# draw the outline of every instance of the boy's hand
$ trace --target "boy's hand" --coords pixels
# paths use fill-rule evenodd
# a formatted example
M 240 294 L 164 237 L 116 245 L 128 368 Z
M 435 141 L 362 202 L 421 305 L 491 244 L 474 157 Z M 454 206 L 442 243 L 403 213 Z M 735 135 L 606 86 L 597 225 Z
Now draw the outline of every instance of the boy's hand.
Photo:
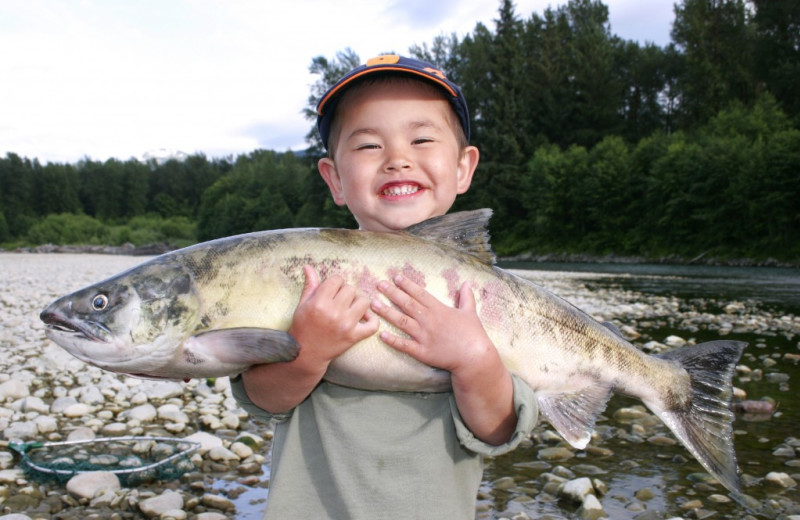
M 310 266 L 304 266 L 305 282 L 298 305 L 294 313 L 292 324 L 288 331 L 301 346 L 301 355 L 305 354 L 307 361 L 314 361 L 325 365 L 359 341 L 368 337 L 378 330 L 379 318 L 369 310 L 369 298 L 358 294 L 355 288 L 345 283 L 342 277 L 334 275 L 320 283 L 318 273 Z
M 301 346 L 299 356 L 291 362 L 256 365 L 242 373 L 242 377 L 246 392 L 254 404 L 272 413 L 284 413 L 298 405 L 310 394 L 319 383 L 332 360 L 359 341 L 375 333 L 379 324 L 379 318 L 369 310 L 369 300 L 363 296 L 359 296 L 354 288 L 346 284 L 341 277 L 333 276 L 320 283 L 319 276 L 311 266 L 304 266 L 305 281 L 298 305 L 295 310 L 293 321 L 288 331 Z
M 393 348 L 406 353 L 421 362 L 431 366 L 450 371 L 454 397 L 462 419 L 476 437 L 490 444 L 498 445 L 508 441 L 514 431 L 517 420 L 511 376 L 503 364 L 498 353 L 479 320 L 473 293 L 468 284 L 462 284 L 454 308 L 442 303 L 423 288 L 405 277 L 399 276 L 394 279 L 394 285 L 382 281 L 377 287 L 396 307 L 391 307 L 376 299 L 372 303 L 373 311 L 408 335 L 408 339 L 386 332 L 381 333 L 381 339 Z
M 406 353 L 425 364 L 455 373 L 466 367 L 473 369 L 482 357 L 495 350 L 478 317 L 474 295 L 468 284 L 464 283 L 459 290 L 455 307 L 446 306 L 423 288 L 406 277 L 396 276 L 393 284 L 383 281 L 377 287 L 396 307 L 391 307 L 376 299 L 372 303 L 373 311 L 410 336 L 402 337 L 386 332 L 381 332 L 381 339 L 393 348 Z

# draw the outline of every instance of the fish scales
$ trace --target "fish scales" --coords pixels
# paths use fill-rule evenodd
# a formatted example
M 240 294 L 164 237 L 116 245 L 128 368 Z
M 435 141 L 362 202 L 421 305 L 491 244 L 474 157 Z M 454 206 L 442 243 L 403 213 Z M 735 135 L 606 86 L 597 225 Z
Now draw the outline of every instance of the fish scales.
M 596 416 L 603 411 L 613 391 L 639 398 L 665 422 L 703 466 L 731 491 L 738 494 L 738 474 L 732 442 L 730 403 L 732 372 L 745 344 L 723 340 L 677 350 L 660 356 L 645 355 L 611 328 L 595 320 L 571 304 L 527 280 L 494 266 L 487 230 L 490 211 L 481 210 L 438 217 L 396 233 L 325 229 L 296 229 L 259 232 L 207 242 L 162 255 L 124 273 L 57 300 L 41 313 L 49 337 L 79 358 L 108 370 L 140 376 L 179 379 L 237 374 L 253 364 L 293 360 L 299 347 L 287 333 L 304 284 L 303 266 L 313 266 L 323 279 L 337 274 L 368 297 L 380 297 L 376 283 L 403 273 L 444 303 L 453 305 L 458 289 L 468 281 L 475 295 L 478 315 L 508 370 L 527 382 L 536 393 L 541 415 L 572 445 L 582 449 L 590 442 Z M 332 362 L 324 378 L 334 383 L 370 390 L 440 392 L 450 389 L 449 373 L 424 365 L 386 345 L 375 335 L 357 344 Z M 381 328 L 400 332 L 383 321 Z

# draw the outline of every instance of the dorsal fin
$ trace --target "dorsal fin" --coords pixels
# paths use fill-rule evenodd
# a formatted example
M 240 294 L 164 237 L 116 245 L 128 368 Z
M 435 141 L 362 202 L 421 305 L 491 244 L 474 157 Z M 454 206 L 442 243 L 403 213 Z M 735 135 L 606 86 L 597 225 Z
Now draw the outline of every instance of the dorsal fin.
M 477 257 L 481 261 L 490 265 L 494 264 L 496 259 L 495 255 L 491 248 L 488 225 L 493 211 L 487 208 L 477 210 L 458 212 L 431 218 L 420 223 L 408 227 L 404 231 L 410 234 L 449 246 Z

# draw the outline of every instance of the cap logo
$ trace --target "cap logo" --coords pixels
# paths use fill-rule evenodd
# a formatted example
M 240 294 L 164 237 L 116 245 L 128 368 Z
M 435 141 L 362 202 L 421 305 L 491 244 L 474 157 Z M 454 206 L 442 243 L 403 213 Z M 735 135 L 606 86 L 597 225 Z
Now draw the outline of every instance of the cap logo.
M 443 80 L 447 80 L 445 75 L 441 70 L 428 67 L 427 67 L 423 69 L 432 75 L 436 76 Z
M 392 54 L 386 54 L 388 55 L 383 55 L 369 59 L 366 63 L 367 68 L 368 67 L 380 65 L 389 65 L 398 63 L 400 59 L 400 56 Z

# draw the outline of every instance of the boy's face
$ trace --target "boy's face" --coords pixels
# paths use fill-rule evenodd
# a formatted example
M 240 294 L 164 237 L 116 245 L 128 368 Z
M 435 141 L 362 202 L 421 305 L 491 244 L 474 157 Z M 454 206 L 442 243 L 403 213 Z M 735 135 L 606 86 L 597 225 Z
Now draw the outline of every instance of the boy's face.
M 324 158 L 319 161 L 319 170 L 329 187 L 336 203 L 347 206 L 362 229 L 377 231 L 399 230 L 434 216 L 445 214 L 454 202 L 455 196 L 468 190 L 479 156 L 477 148 L 469 146 L 460 151 L 453 125 L 459 124 L 448 102 L 431 87 L 415 80 L 354 87 L 359 90 L 349 93 L 339 103 L 337 115 L 338 134 L 332 159 Z

